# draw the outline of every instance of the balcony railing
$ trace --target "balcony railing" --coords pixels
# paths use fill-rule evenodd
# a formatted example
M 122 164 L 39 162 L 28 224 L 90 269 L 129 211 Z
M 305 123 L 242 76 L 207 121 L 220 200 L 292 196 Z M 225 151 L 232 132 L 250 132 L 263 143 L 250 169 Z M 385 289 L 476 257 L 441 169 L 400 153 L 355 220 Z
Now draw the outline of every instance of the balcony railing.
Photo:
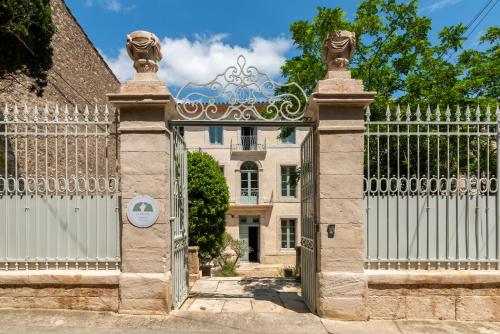
M 254 135 L 252 136 L 241 136 L 238 141 L 238 142 L 233 144 L 232 140 L 231 143 L 231 151 L 265 151 L 266 149 L 266 143 L 264 139 L 264 143 L 259 142 L 258 137 Z
M 243 189 L 241 190 L 240 201 L 241 204 L 258 204 L 258 199 L 259 189 L 257 188 L 252 188 L 250 189 Z

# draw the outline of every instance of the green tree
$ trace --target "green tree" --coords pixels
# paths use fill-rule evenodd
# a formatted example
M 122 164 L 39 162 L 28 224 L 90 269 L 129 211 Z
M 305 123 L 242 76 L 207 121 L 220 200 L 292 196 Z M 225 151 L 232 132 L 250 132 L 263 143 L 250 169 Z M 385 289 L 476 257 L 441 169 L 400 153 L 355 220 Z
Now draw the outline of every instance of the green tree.
M 458 58 L 458 64 L 464 69 L 464 77 L 457 83 L 457 87 L 467 94 L 467 97 L 475 101 L 483 99 L 485 104 L 490 103 L 494 105 L 497 102 L 500 95 L 500 27 L 494 26 L 487 29 L 486 33 L 480 38 L 479 42 L 489 46 L 485 51 L 469 50 L 462 52 Z
M 216 160 L 209 154 L 200 151 L 188 152 L 188 173 L 189 227 L 189 241 L 190 245 L 199 246 L 199 255 L 202 263 L 206 263 L 218 256 L 220 248 L 224 240 L 226 214 L 229 207 L 229 190 L 224 176 Z
M 51 40 L 56 28 L 52 22 L 50 0 L 0 0 L 0 50 L 2 61 L 0 61 L 0 79 L 7 80 L 14 78 L 16 74 L 21 73 L 35 79 L 31 89 L 39 95 L 43 94 L 43 89 L 47 83 L 47 71 L 52 67 L 52 57 L 53 51 L 51 45 Z
M 484 97 L 486 93 L 495 99 L 498 95 L 498 28 L 490 29 L 482 41 L 494 44 L 491 48 L 484 52 L 471 51 L 460 55 L 458 62 L 454 62 L 453 54 L 461 50 L 464 39 L 465 26 L 460 24 L 443 28 L 438 34 L 439 42 L 432 45 L 429 36 L 431 29 L 431 20 L 419 14 L 419 1 L 377 0 L 364 0 L 359 5 L 354 19 L 350 22 L 344 17 L 345 13 L 339 8 L 317 7 L 318 15 L 311 21 L 298 21 L 291 24 L 290 28 L 295 46 L 299 49 L 300 55 L 286 61 L 282 68 L 282 73 L 289 82 L 295 81 L 310 93 L 319 79 L 323 79 L 326 73 L 326 68 L 321 59 L 323 39 L 330 33 L 343 29 L 355 31 L 357 39 L 357 48 L 350 65 L 353 77 L 362 80 L 366 90 L 378 92 L 371 110 L 375 117 L 385 115 L 385 105 L 394 103 L 427 104 L 461 104 L 474 98 Z M 480 65 L 485 57 L 488 61 Z

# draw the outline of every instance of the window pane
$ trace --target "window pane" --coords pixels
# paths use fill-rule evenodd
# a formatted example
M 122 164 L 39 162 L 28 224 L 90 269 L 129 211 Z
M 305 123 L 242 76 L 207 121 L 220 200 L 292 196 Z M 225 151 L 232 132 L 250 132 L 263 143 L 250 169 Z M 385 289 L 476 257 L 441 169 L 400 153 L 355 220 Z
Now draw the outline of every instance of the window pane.
M 281 166 L 281 195 L 283 196 L 287 196 L 288 194 L 288 189 L 287 170 L 286 166 Z
M 209 138 L 210 144 L 222 144 L 222 136 L 223 130 L 222 126 L 209 126 Z
M 292 183 L 292 176 L 294 175 L 295 171 L 295 166 L 281 166 L 281 192 L 282 196 L 286 196 L 295 197 L 296 195 L 296 185 Z
M 286 127 L 281 129 L 281 142 L 285 144 L 295 144 L 295 128 Z M 288 135 L 285 137 L 283 136 Z
M 183 138 L 184 136 L 184 132 L 185 132 L 184 130 L 184 126 L 179 126 L 180 127 L 177 127 L 178 132 Z
M 288 220 L 284 219 L 282 219 L 281 222 L 281 246 L 284 250 L 285 249 L 289 248 L 288 240 L 289 240 L 288 236 L 289 232 L 288 227 Z

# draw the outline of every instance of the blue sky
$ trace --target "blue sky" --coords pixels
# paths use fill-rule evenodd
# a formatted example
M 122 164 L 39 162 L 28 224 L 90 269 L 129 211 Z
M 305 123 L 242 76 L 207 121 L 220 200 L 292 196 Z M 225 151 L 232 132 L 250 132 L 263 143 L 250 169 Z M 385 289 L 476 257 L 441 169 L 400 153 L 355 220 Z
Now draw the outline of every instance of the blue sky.
M 141 0 L 66 0 L 68 5 L 94 44 L 103 54 L 114 71 L 122 81 L 131 77 L 133 70 L 124 49 L 126 34 L 135 30 L 147 30 L 155 33 L 162 41 L 162 51 L 164 55 L 160 69 L 159 76 L 170 86 L 179 86 L 190 80 L 201 81 L 208 80 L 228 65 L 233 63 L 239 53 L 245 54 L 249 61 L 275 77 L 279 76 L 279 68 L 284 59 L 294 54 L 293 46 L 290 40 L 289 24 L 297 20 L 314 18 L 317 6 L 341 7 L 349 18 L 354 16 L 358 1 L 342 0 L 237 0 Z M 432 18 L 434 35 L 444 26 L 462 22 L 467 24 L 488 0 L 421 0 L 421 14 Z M 472 34 L 466 43 L 466 47 L 477 47 L 477 38 L 488 26 L 499 24 L 500 4 L 493 9 Z

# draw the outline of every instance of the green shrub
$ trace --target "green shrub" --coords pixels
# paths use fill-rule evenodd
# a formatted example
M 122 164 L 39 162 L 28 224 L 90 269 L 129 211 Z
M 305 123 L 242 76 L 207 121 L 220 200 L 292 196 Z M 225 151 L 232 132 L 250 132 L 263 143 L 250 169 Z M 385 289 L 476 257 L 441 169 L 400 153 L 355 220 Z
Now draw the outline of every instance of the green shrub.
M 236 270 L 237 266 L 237 264 L 235 263 L 227 263 L 223 265 L 218 270 L 214 271 L 214 276 L 219 277 L 233 277 L 238 276 L 238 274 Z
M 235 239 L 230 235 L 228 233 L 224 233 L 223 240 L 220 247 L 218 254 L 215 261 L 221 268 L 214 273 L 215 276 L 224 277 L 231 277 L 238 276 L 237 270 L 238 262 L 242 255 L 248 252 L 250 248 L 247 244 L 240 240 Z
M 195 246 L 199 246 L 199 256 L 202 264 L 206 264 L 218 256 L 224 239 L 226 214 L 229 207 L 229 190 L 224 176 L 216 160 L 210 155 L 200 151 L 188 152 L 188 189 L 189 223 L 189 244 Z

